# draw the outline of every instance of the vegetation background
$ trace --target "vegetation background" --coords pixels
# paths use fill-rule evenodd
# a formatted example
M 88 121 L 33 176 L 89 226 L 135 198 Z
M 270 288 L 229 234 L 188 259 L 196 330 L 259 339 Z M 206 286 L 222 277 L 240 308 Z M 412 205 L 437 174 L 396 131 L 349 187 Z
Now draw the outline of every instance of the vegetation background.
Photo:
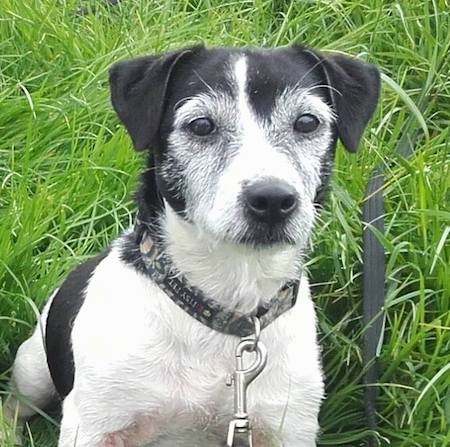
M 377 404 L 380 424 L 377 436 L 380 445 L 444 447 L 450 445 L 450 319 L 449 212 L 450 46 L 449 5 L 446 1 L 329 0 L 325 1 L 207 0 L 123 1 L 112 7 L 107 1 L 1 0 L 0 15 L 0 387 L 3 398 L 7 393 L 7 380 L 16 349 L 34 327 L 38 310 L 71 268 L 108 244 L 116 235 L 134 222 L 132 195 L 143 160 L 131 148 L 130 140 L 110 108 L 107 78 L 108 68 L 116 60 L 204 42 L 208 45 L 275 46 L 304 42 L 314 47 L 347 53 L 377 64 L 383 73 L 382 101 L 367 133 L 361 151 L 355 156 L 338 150 L 332 191 L 318 226 L 309 263 L 320 320 L 320 334 L 328 394 L 321 413 L 321 446 L 362 446 L 369 431 L 364 417 L 361 303 L 361 210 L 368 181 L 375 168 L 383 168 L 387 178 L 384 186 L 386 235 L 378 235 L 387 253 L 387 294 L 384 312 L 385 332 L 379 343 L 381 374 Z M 57 420 L 45 414 L 31 422 L 25 445 L 45 447 L 57 446 Z M 5 437 L 2 446 L 12 446 L 11 433 L 2 420 L 0 411 L 0 429 Z

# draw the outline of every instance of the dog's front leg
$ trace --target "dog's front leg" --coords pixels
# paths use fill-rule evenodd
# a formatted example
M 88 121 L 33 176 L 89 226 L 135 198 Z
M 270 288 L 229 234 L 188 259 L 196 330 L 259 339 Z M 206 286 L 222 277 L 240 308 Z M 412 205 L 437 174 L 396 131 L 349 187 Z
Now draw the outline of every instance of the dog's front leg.
M 284 433 L 280 438 L 279 434 L 275 435 L 273 434 L 269 434 L 259 431 L 254 431 L 253 438 L 253 447 L 316 447 L 316 443 L 314 437 L 308 439 L 301 435 L 298 436 L 294 433 Z
M 303 437 L 288 437 L 290 438 L 285 437 L 278 446 L 282 447 L 317 447 L 317 444 L 315 438 L 310 438 L 308 439 L 302 436 Z
M 316 422 L 312 420 L 309 421 L 305 418 L 301 421 L 293 417 L 291 421 L 285 421 L 285 423 L 281 430 L 277 433 L 276 437 L 277 441 L 261 445 L 267 446 L 288 447 L 316 447 L 317 445 L 316 441 L 318 428 Z
M 88 444 L 85 443 L 81 445 L 82 438 L 84 437 L 80 427 L 80 419 L 79 414 L 74 402 L 73 391 L 65 398 L 63 405 L 63 417 L 61 422 L 61 426 L 58 447 L 80 447 Z
M 65 398 L 63 405 L 63 415 L 60 432 L 58 447 L 121 447 L 125 447 L 125 444 L 121 443 L 117 443 L 117 440 L 113 438 L 103 437 L 98 430 L 93 430 L 90 424 L 83 423 L 78 410 L 74 401 L 74 390 Z
M 163 423 L 168 417 L 163 416 L 159 419 L 148 416 L 136 417 L 131 423 L 127 413 L 121 416 L 109 414 L 103 410 L 95 410 L 92 402 L 83 401 L 83 408 L 88 410 L 86 414 L 79 410 L 74 398 L 74 390 L 64 399 L 63 410 L 63 416 L 58 447 L 133 447 L 147 445 L 155 441 L 160 435 Z

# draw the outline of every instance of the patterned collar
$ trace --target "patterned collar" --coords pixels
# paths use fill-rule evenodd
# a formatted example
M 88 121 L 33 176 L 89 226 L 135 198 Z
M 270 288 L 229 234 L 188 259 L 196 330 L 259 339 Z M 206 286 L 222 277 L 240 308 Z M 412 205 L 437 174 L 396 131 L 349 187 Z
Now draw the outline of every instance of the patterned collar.
M 200 322 L 214 330 L 227 334 L 242 337 L 254 334 L 254 324 L 253 317 L 259 317 L 261 329 L 266 327 L 278 317 L 295 305 L 299 286 L 299 280 L 293 280 L 286 283 L 269 302 L 266 306 L 259 306 L 254 314 L 245 314 L 235 311 L 226 310 L 223 306 L 211 299 L 206 297 L 202 291 L 190 285 L 184 276 L 175 270 L 169 258 L 158 242 L 152 239 L 146 225 L 138 221 L 135 230 L 140 248 L 141 257 L 147 272 L 152 279 L 169 298 L 191 316 Z

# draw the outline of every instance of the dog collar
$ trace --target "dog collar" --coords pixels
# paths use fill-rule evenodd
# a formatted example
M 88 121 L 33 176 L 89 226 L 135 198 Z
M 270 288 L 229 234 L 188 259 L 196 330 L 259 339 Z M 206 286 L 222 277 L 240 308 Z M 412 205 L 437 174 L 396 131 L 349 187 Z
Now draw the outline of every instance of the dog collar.
M 142 260 L 148 274 L 159 287 L 171 300 L 196 320 L 217 331 L 227 334 L 242 337 L 254 334 L 254 316 L 258 317 L 262 330 L 278 317 L 295 305 L 299 286 L 299 280 L 293 280 L 286 283 L 269 302 L 266 306 L 259 306 L 253 314 L 247 314 L 228 310 L 213 300 L 206 297 L 203 292 L 189 283 L 185 276 L 176 270 L 166 253 L 156 239 L 152 239 L 149 231 L 144 224 L 138 224 L 136 229 Z

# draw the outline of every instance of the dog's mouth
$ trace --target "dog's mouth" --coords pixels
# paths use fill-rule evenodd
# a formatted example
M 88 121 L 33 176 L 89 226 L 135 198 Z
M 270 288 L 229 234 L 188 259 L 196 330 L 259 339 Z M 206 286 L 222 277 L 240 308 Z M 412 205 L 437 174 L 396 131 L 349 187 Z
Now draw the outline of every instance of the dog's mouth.
M 229 241 L 241 245 L 249 245 L 255 247 L 271 247 L 275 245 L 295 245 L 298 243 L 298 239 L 292 233 L 287 230 L 285 225 L 270 225 L 257 223 L 246 226 L 248 227 L 243 231 L 239 232 L 238 234 L 230 232 L 229 231 L 226 237 Z

